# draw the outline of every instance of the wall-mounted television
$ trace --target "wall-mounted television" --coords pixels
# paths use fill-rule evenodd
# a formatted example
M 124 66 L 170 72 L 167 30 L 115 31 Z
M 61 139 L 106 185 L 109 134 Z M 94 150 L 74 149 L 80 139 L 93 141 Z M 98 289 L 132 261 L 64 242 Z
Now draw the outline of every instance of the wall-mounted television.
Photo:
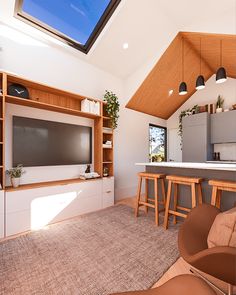
M 18 164 L 21 164 L 26 167 L 63 165 L 69 165 L 92 164 L 92 127 L 68 124 L 50 121 L 29 118 L 23 117 L 13 116 L 13 168 Z

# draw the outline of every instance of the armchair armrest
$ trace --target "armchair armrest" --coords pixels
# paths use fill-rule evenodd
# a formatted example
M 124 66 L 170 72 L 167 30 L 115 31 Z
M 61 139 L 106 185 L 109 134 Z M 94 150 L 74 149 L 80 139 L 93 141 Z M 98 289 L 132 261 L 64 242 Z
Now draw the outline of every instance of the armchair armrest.
M 217 208 L 208 204 L 203 204 L 198 206 L 191 211 L 181 227 L 180 228 L 178 238 L 178 243 L 180 254 L 186 261 L 190 263 L 191 256 L 203 250 L 208 248 L 207 241 L 208 234 L 210 229 L 217 214 L 221 211 Z

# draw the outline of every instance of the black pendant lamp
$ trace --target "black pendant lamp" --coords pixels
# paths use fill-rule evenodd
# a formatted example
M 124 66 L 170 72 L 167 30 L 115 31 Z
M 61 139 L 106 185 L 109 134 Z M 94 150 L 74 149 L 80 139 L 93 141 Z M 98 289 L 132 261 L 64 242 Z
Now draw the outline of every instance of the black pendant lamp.
M 182 81 L 179 86 L 179 95 L 186 95 L 187 93 L 187 85 L 184 81 L 184 40 L 182 37 Z
M 201 63 L 202 59 L 201 52 L 201 37 L 200 39 L 200 55 L 199 53 L 200 59 L 200 74 L 197 79 L 196 82 L 196 89 L 199 90 L 204 89 L 205 87 L 205 81 L 203 75 L 201 75 Z
M 220 42 L 220 67 L 217 71 L 216 76 L 216 83 L 219 84 L 225 82 L 227 80 L 227 76 L 226 71 L 224 67 L 222 67 L 222 39 Z

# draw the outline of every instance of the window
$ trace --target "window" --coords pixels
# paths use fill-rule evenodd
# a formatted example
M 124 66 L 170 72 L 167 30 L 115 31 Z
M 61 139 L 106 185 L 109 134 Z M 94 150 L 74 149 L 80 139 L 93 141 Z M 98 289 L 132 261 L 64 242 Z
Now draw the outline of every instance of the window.
M 166 161 L 167 157 L 167 131 L 165 127 L 158 126 L 151 124 L 149 124 L 149 161 L 152 162 L 157 162 Z
M 16 0 L 15 12 L 15 16 L 54 36 L 81 51 L 87 53 L 99 35 L 121 0 L 59 0 Z

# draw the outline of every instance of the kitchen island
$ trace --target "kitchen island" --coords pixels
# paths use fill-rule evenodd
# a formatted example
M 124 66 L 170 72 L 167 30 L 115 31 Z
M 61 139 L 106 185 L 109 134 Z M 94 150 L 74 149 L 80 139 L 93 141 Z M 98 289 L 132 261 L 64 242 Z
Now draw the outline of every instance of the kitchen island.
M 168 175 L 173 175 L 195 177 L 200 177 L 204 179 L 202 183 L 203 198 L 203 202 L 210 203 L 211 199 L 212 187 L 208 185 L 208 180 L 213 179 L 225 180 L 232 181 L 236 181 L 236 164 L 226 163 L 223 164 L 219 163 L 199 163 L 177 162 L 154 162 L 150 163 L 136 163 L 136 165 L 145 167 L 145 171 L 153 173 L 162 173 Z M 229 209 L 233 207 L 236 200 L 236 193 L 232 192 L 223 192 L 222 197 L 221 208 L 223 211 Z M 190 194 L 190 188 L 185 186 L 181 185 L 179 189 L 180 200 L 179 204 L 190 208 L 191 201 Z M 150 181 L 149 188 L 152 195 L 153 193 L 153 185 Z M 167 181 L 166 183 L 166 189 L 167 187 Z

